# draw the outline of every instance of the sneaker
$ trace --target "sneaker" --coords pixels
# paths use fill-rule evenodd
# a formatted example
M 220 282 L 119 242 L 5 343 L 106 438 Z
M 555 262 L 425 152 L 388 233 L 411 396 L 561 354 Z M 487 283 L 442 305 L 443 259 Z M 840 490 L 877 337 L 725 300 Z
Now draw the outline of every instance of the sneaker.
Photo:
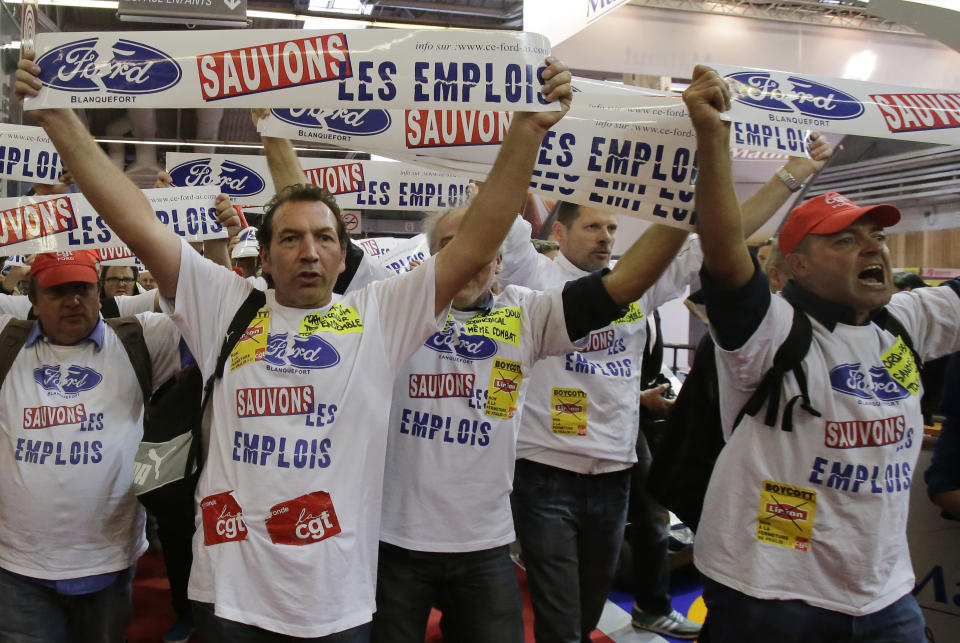
M 634 605 L 632 611 L 632 623 L 633 627 L 680 639 L 696 639 L 700 634 L 702 625 L 685 617 L 679 612 L 673 609 L 668 615 L 661 615 L 642 611 Z
M 177 620 L 165 634 L 163 639 L 164 643 L 187 643 L 193 631 L 193 623 L 192 616 L 188 614 L 179 616 Z

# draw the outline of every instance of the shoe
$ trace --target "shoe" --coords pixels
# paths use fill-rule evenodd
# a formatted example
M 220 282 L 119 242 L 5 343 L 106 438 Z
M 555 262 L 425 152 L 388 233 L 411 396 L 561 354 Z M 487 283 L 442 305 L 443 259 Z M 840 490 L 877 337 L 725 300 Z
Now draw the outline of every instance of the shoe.
M 180 615 L 177 620 L 165 634 L 163 639 L 164 643 L 187 643 L 193 631 L 193 624 L 192 615 Z
M 688 619 L 675 609 L 666 615 L 661 615 L 643 611 L 634 605 L 631 614 L 633 627 L 680 639 L 695 639 L 700 635 L 702 626 L 696 622 Z

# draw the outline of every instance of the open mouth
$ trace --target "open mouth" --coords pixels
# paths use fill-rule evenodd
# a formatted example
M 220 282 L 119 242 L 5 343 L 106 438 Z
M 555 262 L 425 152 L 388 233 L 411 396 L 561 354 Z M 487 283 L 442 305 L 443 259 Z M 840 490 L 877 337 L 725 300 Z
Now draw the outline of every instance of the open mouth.
M 868 266 L 858 274 L 858 279 L 862 284 L 876 286 L 881 286 L 885 284 L 885 272 L 882 265 L 878 264 L 874 264 L 869 266 Z

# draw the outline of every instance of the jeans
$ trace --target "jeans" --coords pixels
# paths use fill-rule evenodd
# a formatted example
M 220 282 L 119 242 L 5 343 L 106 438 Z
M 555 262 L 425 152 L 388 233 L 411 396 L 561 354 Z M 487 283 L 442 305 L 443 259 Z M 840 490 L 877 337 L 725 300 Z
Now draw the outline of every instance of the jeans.
M 132 617 L 132 586 L 135 567 L 120 572 L 113 583 L 100 591 L 81 595 L 61 595 L 54 590 L 0 569 L 0 643 L 123 643 Z
M 599 621 L 616 568 L 623 537 L 629 497 L 630 470 L 594 475 L 584 475 L 522 459 L 517 461 L 511 500 L 515 524 L 522 550 L 535 617 L 534 630 L 537 643 L 575 643 L 590 641 L 590 634 Z
M 639 609 L 652 614 L 667 615 L 672 611 L 669 589 L 669 570 L 667 562 L 669 534 L 669 514 L 653 497 L 647 489 L 647 480 L 652 460 L 650 450 L 643 432 L 640 431 L 637 444 L 638 462 L 633 466 L 629 510 L 630 526 L 628 531 L 633 563 L 633 579 L 635 603 Z
M 359 626 L 321 637 L 305 638 L 289 636 L 216 616 L 213 604 L 193 601 L 192 607 L 195 629 L 205 643 L 364 643 L 368 643 L 370 635 L 370 622 Z
M 438 604 L 444 612 L 445 637 L 460 643 L 524 643 L 522 601 L 514 568 L 507 546 L 472 552 L 446 553 L 418 552 L 381 542 L 378 566 L 377 591 L 377 611 L 374 615 L 372 641 L 376 643 L 423 643 L 431 607 Z
M 704 628 L 711 643 L 770 640 L 781 643 L 925 643 L 923 614 L 914 597 L 909 593 L 891 605 L 877 612 L 857 617 L 813 606 L 799 600 L 765 600 L 752 597 L 704 577 L 703 597 L 708 609 L 708 618 Z

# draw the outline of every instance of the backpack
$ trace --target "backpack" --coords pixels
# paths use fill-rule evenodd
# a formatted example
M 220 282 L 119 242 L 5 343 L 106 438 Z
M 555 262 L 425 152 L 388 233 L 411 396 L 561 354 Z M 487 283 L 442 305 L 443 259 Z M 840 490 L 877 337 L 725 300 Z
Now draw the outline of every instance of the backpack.
M 140 322 L 134 317 L 103 319 L 117 334 L 129 358 L 142 392 L 145 406 L 143 435 L 134 464 L 134 491 L 141 503 L 152 513 L 162 513 L 180 509 L 192 511 L 193 493 L 201 468 L 201 421 L 215 381 L 221 377 L 227 358 L 265 301 L 264 291 L 253 289 L 236 313 L 229 326 L 213 373 L 204 384 L 199 368 L 194 364 L 185 368 L 165 382 L 154 391 L 152 385 L 152 366 Z M 0 334 L 0 387 L 35 323 L 31 320 L 10 320 Z
M 697 530 L 709 481 L 717 459 L 725 443 L 721 419 L 714 343 L 708 333 L 696 348 L 693 365 L 671 409 L 659 448 L 655 451 L 648 479 L 648 489 L 658 502 L 671 511 L 690 529 Z M 809 399 L 806 375 L 801 364 L 812 343 L 812 327 L 809 317 L 792 300 L 794 315 L 788 335 L 776 352 L 773 364 L 764 375 L 757 388 L 737 415 L 733 427 L 734 431 L 746 414 L 754 417 L 766 406 L 764 425 L 776 427 L 780 409 L 783 378 L 791 372 L 796 380 L 801 393 L 786 402 L 779 427 L 784 431 L 793 431 L 793 414 L 796 404 L 815 417 L 822 415 L 812 405 Z M 874 319 L 880 327 L 901 338 L 912 353 L 918 368 L 922 369 L 922 361 L 914 349 L 912 339 L 900 322 L 884 307 Z

